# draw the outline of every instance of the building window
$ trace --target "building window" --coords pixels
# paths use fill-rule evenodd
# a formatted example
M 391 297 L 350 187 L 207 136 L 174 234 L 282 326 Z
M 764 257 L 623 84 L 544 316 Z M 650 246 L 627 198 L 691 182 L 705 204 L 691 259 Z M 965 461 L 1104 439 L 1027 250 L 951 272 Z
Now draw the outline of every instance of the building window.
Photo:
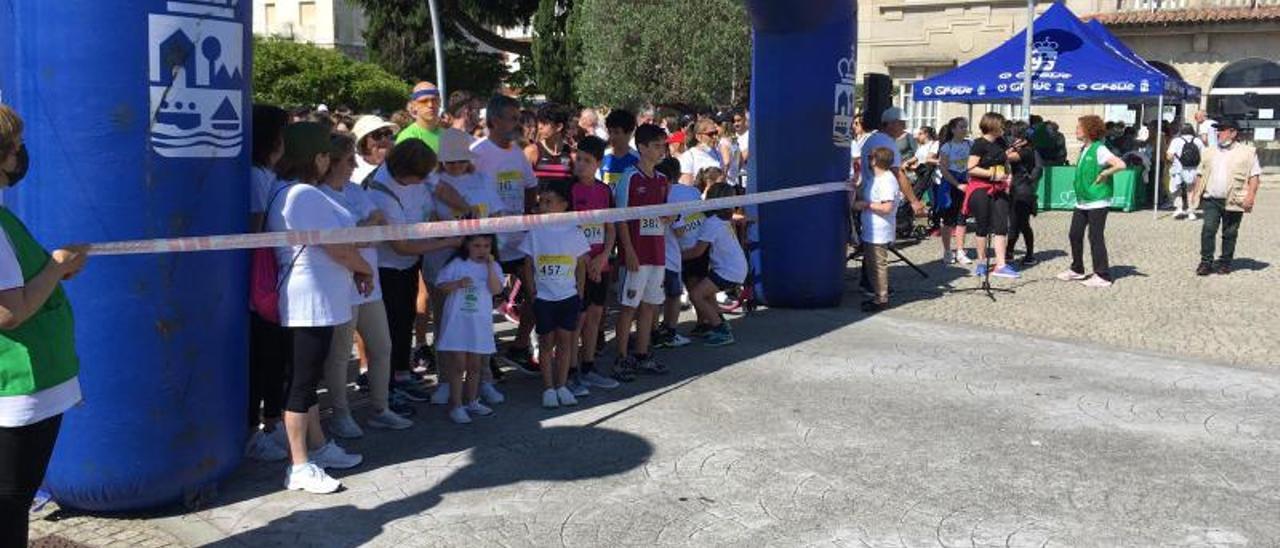
M 312 1 L 299 2 L 299 12 L 298 23 L 301 29 L 303 36 L 310 41 L 315 36 L 316 22 L 316 3 Z
M 913 100 L 912 87 L 915 80 L 899 81 L 899 90 L 896 100 L 897 105 L 903 110 L 907 120 L 907 127 L 910 132 L 923 126 L 938 127 L 938 102 L 931 101 L 917 102 Z
M 264 2 L 264 25 L 267 34 L 273 34 L 276 30 L 275 26 L 277 22 L 276 17 L 276 7 L 275 2 Z

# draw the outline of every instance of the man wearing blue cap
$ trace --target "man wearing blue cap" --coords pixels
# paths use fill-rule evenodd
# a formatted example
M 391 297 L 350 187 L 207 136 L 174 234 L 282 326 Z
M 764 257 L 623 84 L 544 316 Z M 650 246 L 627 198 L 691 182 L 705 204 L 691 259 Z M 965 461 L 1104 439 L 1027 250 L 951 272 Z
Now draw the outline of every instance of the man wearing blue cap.
M 438 88 L 432 83 L 423 81 L 415 85 L 406 107 L 408 111 L 415 116 L 415 123 L 401 130 L 396 139 L 397 144 L 412 138 L 420 139 L 434 151 L 439 151 L 440 121 L 439 117 L 441 100 Z

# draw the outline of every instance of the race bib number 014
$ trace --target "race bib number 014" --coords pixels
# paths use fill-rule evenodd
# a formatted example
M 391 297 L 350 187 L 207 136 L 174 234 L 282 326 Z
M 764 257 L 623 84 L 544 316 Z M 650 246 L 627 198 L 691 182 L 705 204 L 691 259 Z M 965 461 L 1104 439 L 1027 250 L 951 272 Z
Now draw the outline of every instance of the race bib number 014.
M 585 237 L 589 244 L 594 245 L 603 245 L 605 237 L 605 232 L 603 224 L 596 223 L 598 224 L 588 224 L 581 227 Z

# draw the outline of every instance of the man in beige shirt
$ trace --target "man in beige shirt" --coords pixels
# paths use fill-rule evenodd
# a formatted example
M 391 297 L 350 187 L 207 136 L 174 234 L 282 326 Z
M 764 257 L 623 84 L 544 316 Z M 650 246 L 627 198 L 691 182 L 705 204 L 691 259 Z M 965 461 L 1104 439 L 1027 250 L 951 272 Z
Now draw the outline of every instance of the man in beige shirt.
M 1260 182 L 1261 168 L 1255 148 L 1237 142 L 1239 127 L 1236 121 L 1222 121 L 1213 125 L 1218 145 L 1207 148 L 1197 176 L 1193 196 L 1200 198 L 1204 211 L 1204 222 L 1201 235 L 1201 260 L 1196 271 L 1197 275 L 1204 276 L 1214 272 L 1225 275 L 1230 273 L 1238 232 L 1244 213 L 1252 211 Z M 1214 264 L 1215 241 L 1220 225 L 1222 246 L 1218 261 Z

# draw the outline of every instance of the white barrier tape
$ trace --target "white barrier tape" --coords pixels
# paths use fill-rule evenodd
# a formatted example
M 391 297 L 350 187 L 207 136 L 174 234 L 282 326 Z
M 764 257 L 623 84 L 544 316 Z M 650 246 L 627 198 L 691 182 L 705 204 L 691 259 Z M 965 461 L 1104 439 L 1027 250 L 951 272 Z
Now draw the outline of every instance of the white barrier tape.
M 671 216 L 699 211 L 723 209 L 799 198 L 852 189 L 847 181 L 809 185 L 746 195 L 683 203 L 534 215 L 528 215 L 396 225 L 372 226 L 325 230 L 276 232 L 111 242 L 91 244 L 88 253 L 92 255 L 120 255 L 212 251 L 314 245 L 368 243 L 397 240 L 415 240 L 480 234 L 524 231 L 537 226 L 575 225 L 601 223 L 614 223 L 642 218 Z

